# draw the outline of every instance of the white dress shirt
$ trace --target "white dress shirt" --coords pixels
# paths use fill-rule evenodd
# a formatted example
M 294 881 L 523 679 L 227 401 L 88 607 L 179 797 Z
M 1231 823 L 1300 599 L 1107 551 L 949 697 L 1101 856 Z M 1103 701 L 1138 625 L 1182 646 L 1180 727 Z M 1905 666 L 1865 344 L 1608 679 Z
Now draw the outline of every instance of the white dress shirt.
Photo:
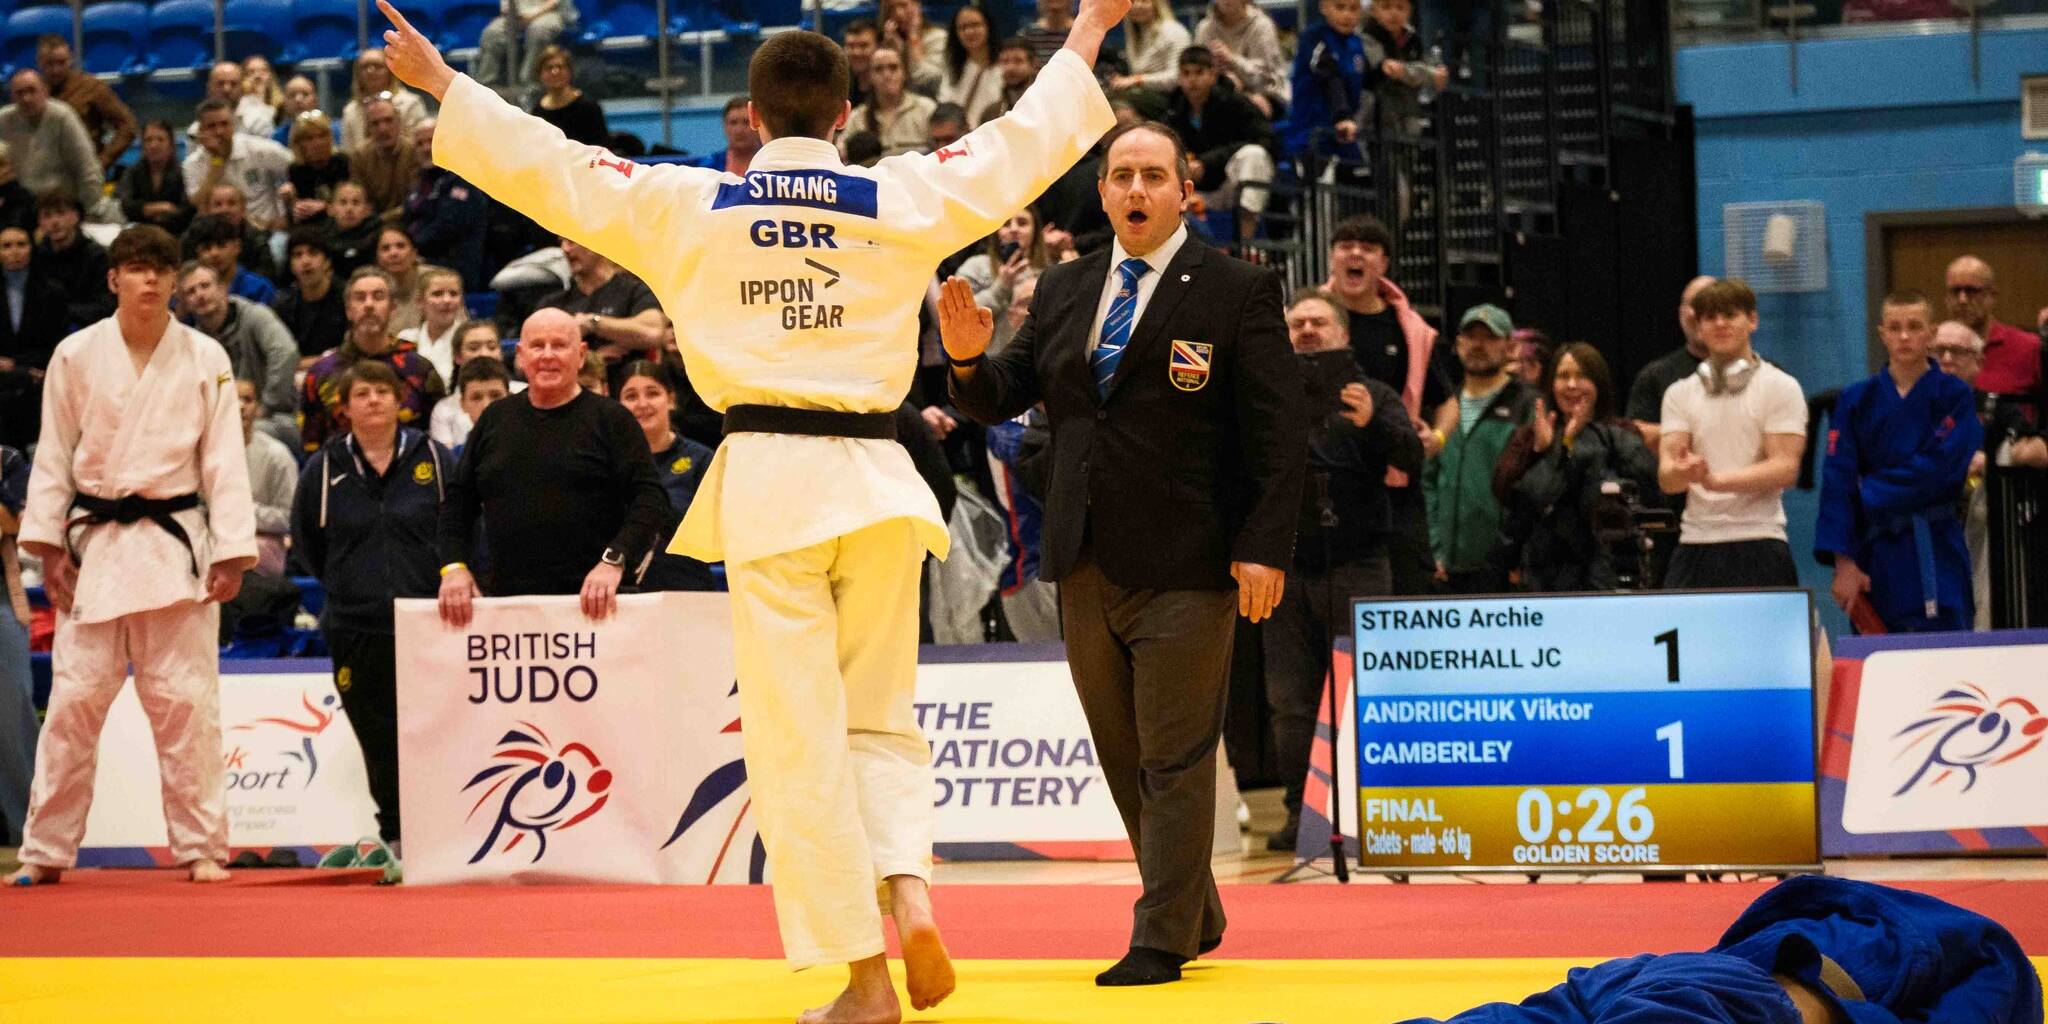
M 1132 317 L 1133 339 L 1151 297 L 1164 275 L 1167 268 L 1187 239 L 1188 229 L 1184 220 L 1174 234 L 1155 250 L 1142 258 L 1152 269 L 1138 281 L 1136 304 Z M 1119 266 L 1131 256 L 1119 240 L 1113 241 L 1106 283 L 1094 319 L 1088 343 L 1088 351 L 1091 355 L 1098 345 L 1103 325 L 1120 285 Z

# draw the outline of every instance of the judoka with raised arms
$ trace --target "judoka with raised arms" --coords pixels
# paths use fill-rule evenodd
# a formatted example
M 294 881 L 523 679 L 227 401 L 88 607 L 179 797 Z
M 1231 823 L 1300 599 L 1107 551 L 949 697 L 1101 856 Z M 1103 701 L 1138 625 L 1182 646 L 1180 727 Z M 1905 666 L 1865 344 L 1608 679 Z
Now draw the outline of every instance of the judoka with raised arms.
M 19 871 L 6 880 L 12 885 L 48 884 L 74 865 L 92 801 L 99 739 L 108 711 L 130 670 L 157 747 L 171 854 L 195 882 L 223 881 L 228 842 L 219 706 L 218 637 L 220 603 L 235 597 L 243 574 L 258 558 L 236 390 L 227 353 L 215 340 L 170 318 L 169 308 L 178 258 L 178 243 L 158 226 L 142 225 L 121 232 L 108 250 L 108 283 L 118 302 L 115 314 L 64 339 L 49 362 L 40 435 L 20 535 L 21 546 L 43 560 L 46 590 L 59 614 L 52 655 L 53 687 L 37 759 Z
M 393 72 L 441 100 L 435 160 L 552 231 L 602 253 L 646 281 L 678 324 L 678 345 L 700 395 L 725 414 L 727 435 L 670 550 L 728 566 L 748 773 L 771 872 L 785 954 L 793 968 L 849 963 L 852 981 L 835 1003 L 804 1013 L 803 1022 L 897 1022 L 902 1012 L 884 961 L 883 909 L 896 919 L 913 1007 L 925 1009 L 950 993 L 954 978 L 929 903 L 933 791 L 928 748 L 913 717 L 919 568 L 926 550 L 944 556 L 948 538 L 934 498 L 896 438 L 891 412 L 908 392 L 917 362 L 917 315 L 941 259 L 988 233 L 1077 162 L 1115 120 L 1091 69 L 1104 36 L 1128 10 L 1130 0 L 1084 0 L 1066 44 L 1011 112 L 934 154 L 901 154 L 870 169 L 844 166 L 831 140 L 849 116 L 845 54 L 825 36 L 795 30 L 766 39 L 751 60 L 749 118 L 765 142 L 744 177 L 702 168 L 639 165 L 567 138 L 451 68 L 387 1 L 378 5 L 396 28 L 384 35 Z M 452 569 L 443 580 L 443 608 L 458 609 L 475 588 L 466 571 Z

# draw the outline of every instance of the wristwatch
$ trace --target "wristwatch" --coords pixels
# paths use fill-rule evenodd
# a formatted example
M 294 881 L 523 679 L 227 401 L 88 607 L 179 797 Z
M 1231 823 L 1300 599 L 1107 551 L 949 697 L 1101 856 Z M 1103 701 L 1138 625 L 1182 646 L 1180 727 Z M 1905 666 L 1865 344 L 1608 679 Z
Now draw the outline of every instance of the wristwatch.
M 585 323 L 587 332 L 593 338 L 597 336 L 599 332 L 600 320 L 599 314 L 593 313 L 587 315 Z
M 624 561 L 624 553 L 615 547 L 606 547 L 601 556 L 601 562 L 608 565 L 617 566 L 622 566 Z

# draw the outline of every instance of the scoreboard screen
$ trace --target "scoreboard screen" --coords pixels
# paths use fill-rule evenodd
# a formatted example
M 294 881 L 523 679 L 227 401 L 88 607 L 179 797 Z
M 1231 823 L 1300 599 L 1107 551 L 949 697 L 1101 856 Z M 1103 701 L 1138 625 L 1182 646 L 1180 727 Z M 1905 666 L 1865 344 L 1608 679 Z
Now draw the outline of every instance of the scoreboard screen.
M 1635 871 L 1698 867 L 1807 867 L 1818 863 L 1812 621 L 1805 591 L 1762 591 L 1355 600 L 1352 608 L 1359 833 L 1363 868 L 1408 870 Z

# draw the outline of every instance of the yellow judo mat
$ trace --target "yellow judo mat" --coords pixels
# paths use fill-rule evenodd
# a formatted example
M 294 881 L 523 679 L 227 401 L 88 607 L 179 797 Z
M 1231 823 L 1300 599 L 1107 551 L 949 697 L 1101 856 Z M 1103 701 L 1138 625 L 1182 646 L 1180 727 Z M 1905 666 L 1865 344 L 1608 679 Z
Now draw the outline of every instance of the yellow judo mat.
M 264 958 L 0 958 L 0 1022 L 276 1022 L 280 1024 L 383 1021 L 458 1022 L 691 1022 L 695 1024 L 788 1024 L 803 1008 L 828 1001 L 844 983 L 843 971 L 788 972 L 778 960 Z M 1558 982 L 1575 959 L 1502 959 L 1490 960 L 1217 960 L 1190 966 L 1182 983 L 1144 989 L 1102 989 L 1091 982 L 1104 963 L 1093 960 L 973 960 L 959 962 L 959 991 L 933 1012 L 906 1012 L 906 1020 L 977 1024 L 1110 1024 L 1150 1022 L 1181 1024 L 1356 1024 L 1442 1014 L 1494 999 L 1517 999 Z

